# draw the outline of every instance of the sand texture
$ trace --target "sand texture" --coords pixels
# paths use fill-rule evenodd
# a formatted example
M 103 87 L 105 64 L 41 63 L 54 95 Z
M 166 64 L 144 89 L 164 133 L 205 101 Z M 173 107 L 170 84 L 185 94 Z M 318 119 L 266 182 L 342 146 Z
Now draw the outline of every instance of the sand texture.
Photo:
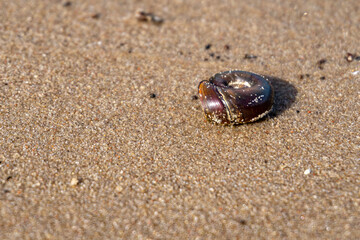
M 57 0 L 0 0 L 0 239 L 360 239 L 360 56 L 360 12 L 360 2 L 356 0 L 343 1 L 331 0 L 294 1 L 230 0 L 173 0 L 142 1 L 138 0 L 74 0 L 69 2 Z M 250 71 L 267 76 L 275 89 L 274 111 L 260 121 L 235 127 L 227 127 L 211 124 L 205 120 L 197 95 L 198 83 L 216 73 L 232 69 Z M 148 16 L 140 22 L 136 13 L 139 8 L 160 18 Z

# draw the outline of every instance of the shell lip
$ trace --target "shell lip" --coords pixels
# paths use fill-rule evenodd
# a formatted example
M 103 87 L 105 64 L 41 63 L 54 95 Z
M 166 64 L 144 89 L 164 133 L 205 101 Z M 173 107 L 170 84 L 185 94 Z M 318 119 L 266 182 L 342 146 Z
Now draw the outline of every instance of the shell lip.
M 205 114 L 206 118 L 210 121 L 215 122 L 221 124 L 228 124 L 232 122 L 230 110 L 228 104 L 225 100 L 222 91 L 221 87 L 217 86 L 213 83 L 207 80 L 204 80 L 200 82 L 198 89 L 201 104 Z

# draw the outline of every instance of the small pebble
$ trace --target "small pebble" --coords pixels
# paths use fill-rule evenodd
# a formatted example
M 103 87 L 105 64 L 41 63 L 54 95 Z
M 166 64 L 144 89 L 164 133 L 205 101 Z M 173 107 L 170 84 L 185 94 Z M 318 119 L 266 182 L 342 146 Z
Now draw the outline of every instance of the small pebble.
M 155 24 L 159 24 L 163 23 L 164 19 L 160 17 L 151 13 L 143 11 L 144 10 L 138 10 L 135 15 L 135 18 L 139 21 L 147 22 L 151 22 Z
M 74 186 L 78 185 L 79 181 L 77 178 L 72 178 L 70 184 L 70 186 Z
M 247 224 L 246 220 L 240 219 L 238 222 L 242 225 L 246 225 Z
M 301 74 L 300 77 L 300 79 L 304 79 L 305 77 L 309 78 L 310 76 L 310 74 Z
M 97 13 L 91 16 L 93 17 L 91 18 L 95 19 L 99 19 L 101 16 L 101 14 L 99 13 Z
M 66 7 L 70 7 L 72 4 L 72 2 L 68 1 L 64 3 L 63 6 Z
M 245 54 L 244 59 L 255 59 L 258 57 L 255 55 L 249 54 Z
M 160 24 L 163 23 L 164 20 L 158 16 L 154 15 L 151 16 L 151 21 L 156 24 Z
M 304 175 L 307 175 L 311 173 L 313 171 L 311 169 L 307 169 L 304 171 Z
M 142 10 L 138 10 L 135 15 L 136 19 L 140 21 L 148 21 L 148 13 L 146 13 L 146 12 Z
M 328 61 L 326 59 L 322 59 L 317 62 L 318 68 L 322 70 L 324 68 L 323 65 Z
M 320 64 L 324 64 L 328 61 L 326 59 L 322 59 L 318 61 L 318 64 L 322 65 Z
M 347 53 L 347 56 L 346 54 L 345 58 L 348 62 L 352 62 L 354 60 L 355 56 L 355 55 L 351 53 Z

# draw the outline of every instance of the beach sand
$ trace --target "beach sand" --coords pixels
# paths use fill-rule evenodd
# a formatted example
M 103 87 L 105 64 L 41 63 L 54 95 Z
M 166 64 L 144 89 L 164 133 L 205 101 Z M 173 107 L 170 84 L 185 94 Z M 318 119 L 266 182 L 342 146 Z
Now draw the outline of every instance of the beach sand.
M 357 0 L 341 1 L 251 1 L 190 1 L 130 1 L 63 1 L 18 0 L 0 2 L 0 239 L 301 239 L 360 239 L 360 233 L 360 71 L 360 61 L 355 59 L 360 52 L 360 5 Z M 207 122 L 196 95 L 198 83 L 216 73 L 232 69 L 248 71 L 268 76 L 275 90 L 274 111 L 260 121 L 235 127 L 224 127 Z M 162 23 L 138 20 L 135 13 L 140 9 L 164 19 Z M 345 59 L 348 53 L 355 54 L 352 62 Z

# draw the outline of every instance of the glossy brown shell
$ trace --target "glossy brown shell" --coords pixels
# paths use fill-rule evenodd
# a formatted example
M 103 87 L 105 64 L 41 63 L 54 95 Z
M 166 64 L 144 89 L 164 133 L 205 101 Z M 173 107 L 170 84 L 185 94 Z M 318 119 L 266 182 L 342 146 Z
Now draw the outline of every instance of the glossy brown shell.
M 274 94 L 272 86 L 265 77 L 249 72 L 235 70 L 218 73 L 213 76 L 209 80 L 205 80 L 200 83 L 198 88 L 200 101 L 205 113 L 207 119 L 212 122 L 220 124 L 238 124 L 256 121 L 264 116 L 271 111 L 273 104 Z

